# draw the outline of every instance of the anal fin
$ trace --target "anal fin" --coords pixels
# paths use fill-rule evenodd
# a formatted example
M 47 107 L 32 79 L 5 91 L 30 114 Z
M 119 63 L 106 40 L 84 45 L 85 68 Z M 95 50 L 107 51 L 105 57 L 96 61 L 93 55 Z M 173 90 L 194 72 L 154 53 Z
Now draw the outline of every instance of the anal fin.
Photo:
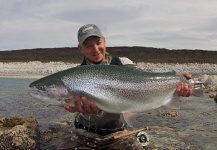
M 128 126 L 133 127 L 133 123 L 135 122 L 137 115 L 137 113 L 126 112 L 122 114 L 121 117 L 123 118 L 121 118 L 125 123 L 126 121 L 127 125 L 130 125 Z

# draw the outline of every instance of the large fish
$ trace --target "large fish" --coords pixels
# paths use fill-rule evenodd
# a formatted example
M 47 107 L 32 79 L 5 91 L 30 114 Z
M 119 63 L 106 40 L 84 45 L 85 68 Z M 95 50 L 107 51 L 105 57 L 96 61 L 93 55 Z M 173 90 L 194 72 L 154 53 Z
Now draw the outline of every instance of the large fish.
M 61 71 L 50 75 L 35 81 L 30 84 L 29 87 L 36 89 L 32 91 L 29 94 L 36 98 L 44 101 L 48 103 L 53 104 L 67 103 L 72 106 L 74 106 L 74 96 L 85 96 L 89 99 L 93 100 L 100 109 L 108 113 L 123 114 L 123 117 L 130 126 L 130 120 L 126 117 L 130 114 L 139 113 L 144 112 L 148 110 L 155 109 L 163 105 L 172 108 L 178 108 L 177 103 L 177 96 L 174 92 L 178 84 L 185 79 L 183 76 L 177 75 L 173 72 L 157 73 L 150 72 L 146 72 L 142 70 L 131 67 L 122 66 L 104 65 L 90 65 L 86 66 L 80 66 Z M 72 101 L 64 101 L 68 97 L 72 97 Z

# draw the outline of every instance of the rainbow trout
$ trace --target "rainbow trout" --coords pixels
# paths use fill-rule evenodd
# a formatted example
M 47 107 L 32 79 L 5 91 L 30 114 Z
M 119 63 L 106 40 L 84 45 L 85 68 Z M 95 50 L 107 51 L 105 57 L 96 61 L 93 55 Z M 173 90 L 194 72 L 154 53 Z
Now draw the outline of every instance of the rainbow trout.
M 36 98 L 46 102 L 50 104 L 55 104 L 67 103 L 71 106 L 74 106 L 74 101 L 73 97 L 78 96 L 85 96 L 95 102 L 99 109 L 109 113 L 122 114 L 125 121 L 130 125 L 132 125 L 131 121 L 135 116 L 132 114 L 140 113 L 163 106 L 168 106 L 171 108 L 178 108 L 177 104 L 178 102 L 177 100 L 178 96 L 174 92 L 178 84 L 185 79 L 183 76 L 176 75 L 175 72 L 168 72 L 160 73 L 146 72 L 142 70 L 131 67 L 122 66 L 104 65 L 89 65 L 85 66 L 80 66 L 61 71 L 42 78 L 31 83 L 29 86 L 35 90 L 30 91 L 30 95 Z M 71 97 L 71 100 L 66 101 L 65 99 Z

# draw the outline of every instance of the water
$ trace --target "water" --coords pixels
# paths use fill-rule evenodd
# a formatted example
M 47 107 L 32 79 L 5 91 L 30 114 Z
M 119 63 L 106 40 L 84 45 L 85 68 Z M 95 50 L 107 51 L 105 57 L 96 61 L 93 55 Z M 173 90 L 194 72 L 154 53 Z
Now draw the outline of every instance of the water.
M 14 95 L 23 93 L 27 91 L 28 91 L 28 87 L 29 83 L 30 83 L 36 79 L 25 79 L 9 78 L 0 78 L 0 99 L 2 99 L 2 98 Z
M 217 113 L 217 105 L 214 101 L 214 100 L 210 98 L 205 93 L 205 97 L 197 97 L 193 96 L 189 97 L 180 97 L 180 101 L 181 109 L 179 110 L 173 110 L 162 107 L 161 108 L 149 111 L 142 115 L 137 118 L 136 126 L 138 127 L 146 125 L 147 126 L 166 126 L 176 130 L 178 132 L 183 132 L 188 134 L 202 149 L 207 150 L 215 150 L 217 147 L 217 117 L 216 119 Z M 171 117 L 163 116 L 162 114 L 166 112 L 171 112 L 169 111 L 174 111 L 178 113 L 178 117 Z
M 0 118 L 4 117 L 17 116 L 24 116 L 22 117 L 29 116 L 27 117 L 32 116 L 36 118 L 39 122 L 44 121 L 61 121 L 66 120 L 73 119 L 73 113 L 69 113 L 62 107 L 54 106 L 50 106 L 46 104 L 41 101 L 36 100 L 29 95 L 28 92 L 29 87 L 28 87 L 31 82 L 35 80 L 36 79 L 15 78 L 0 78 Z

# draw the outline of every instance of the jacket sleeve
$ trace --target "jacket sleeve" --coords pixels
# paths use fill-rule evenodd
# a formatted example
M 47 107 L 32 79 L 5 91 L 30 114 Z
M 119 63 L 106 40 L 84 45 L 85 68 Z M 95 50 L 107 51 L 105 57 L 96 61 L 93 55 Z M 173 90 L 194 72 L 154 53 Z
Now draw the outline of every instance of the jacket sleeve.
M 128 58 L 126 57 L 119 57 L 120 60 L 123 65 L 132 64 L 134 64 L 134 62 Z

